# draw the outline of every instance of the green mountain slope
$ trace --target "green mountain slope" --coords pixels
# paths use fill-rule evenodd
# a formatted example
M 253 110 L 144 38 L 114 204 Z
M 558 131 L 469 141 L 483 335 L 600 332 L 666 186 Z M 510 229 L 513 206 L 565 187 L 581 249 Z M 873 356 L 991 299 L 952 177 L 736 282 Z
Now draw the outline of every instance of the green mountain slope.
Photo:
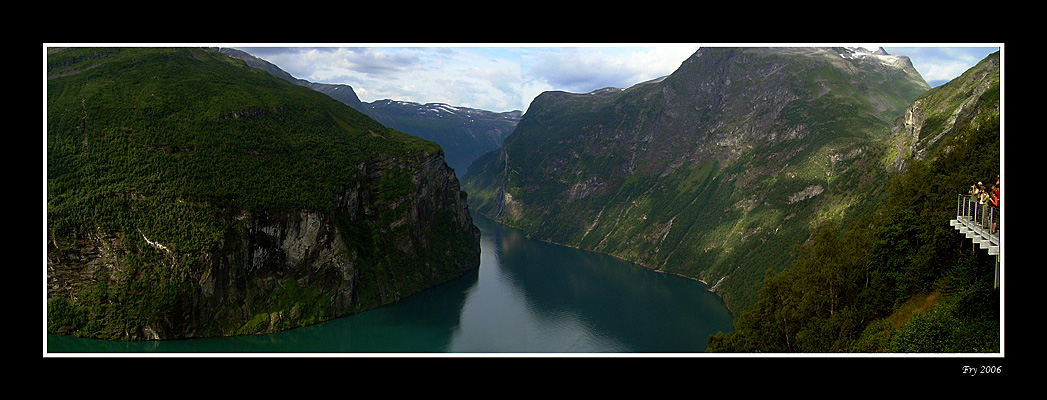
M 49 331 L 119 339 L 164 338 L 268 332 L 311 323 L 384 304 L 456 276 L 478 265 L 478 232 L 471 222 L 456 181 L 438 145 L 388 128 L 326 95 L 292 84 L 209 49 L 183 48 L 47 49 L 47 216 Z
M 848 219 L 861 214 L 882 199 L 886 172 L 881 141 L 909 103 L 929 88 L 905 57 L 823 48 L 702 48 L 669 77 L 623 89 L 607 89 L 585 94 L 550 92 L 537 97 L 501 150 L 484 155 L 472 165 L 463 182 L 474 210 L 521 228 L 536 238 L 616 255 L 658 270 L 698 278 L 714 286 L 733 311 L 752 306 L 767 268 L 786 269 L 793 258 L 791 248 L 808 240 L 812 228 L 823 221 Z
M 913 160 L 930 160 L 941 151 L 940 146 L 946 139 L 957 134 L 959 130 L 986 115 L 998 115 L 1000 110 L 999 94 L 1000 90 L 1000 53 L 996 51 L 956 78 L 923 94 L 912 103 L 895 123 L 888 140 L 891 147 L 888 160 L 897 171 L 904 170 L 906 165 Z
M 813 238 L 800 249 L 799 256 L 790 269 L 767 273 L 757 304 L 737 316 L 734 332 L 711 337 L 709 352 L 786 352 L 991 353 L 1001 351 L 1002 305 L 997 273 L 1001 261 L 952 228 L 948 222 L 956 217 L 956 198 L 976 181 L 994 182 L 1001 172 L 1001 106 L 1000 55 L 997 51 L 954 80 L 925 93 L 912 103 L 886 142 L 911 151 L 912 157 L 898 157 L 899 152 L 889 153 L 892 166 L 904 165 L 905 169 L 891 178 L 888 197 L 869 216 L 845 225 L 822 225 Z M 1006 221 L 1000 221 L 999 229 L 1007 231 Z

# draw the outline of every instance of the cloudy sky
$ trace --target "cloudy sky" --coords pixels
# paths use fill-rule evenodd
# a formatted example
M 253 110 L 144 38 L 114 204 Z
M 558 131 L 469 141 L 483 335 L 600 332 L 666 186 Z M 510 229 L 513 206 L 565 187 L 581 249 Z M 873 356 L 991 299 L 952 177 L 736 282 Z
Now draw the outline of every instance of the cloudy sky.
M 491 45 L 452 44 L 439 46 L 429 45 L 346 45 L 324 44 L 319 46 L 286 47 L 247 45 L 224 45 L 243 50 L 272 63 L 296 77 L 313 82 L 350 85 L 363 102 L 390 99 L 425 103 L 436 102 L 495 111 L 525 110 L 533 98 L 544 91 L 555 90 L 582 93 L 606 87 L 626 87 L 671 73 L 701 46 L 696 44 L 617 45 L 613 44 Z M 916 68 L 930 85 L 937 86 L 959 75 L 991 53 L 1000 49 L 999 45 L 882 45 L 891 54 L 909 56 Z

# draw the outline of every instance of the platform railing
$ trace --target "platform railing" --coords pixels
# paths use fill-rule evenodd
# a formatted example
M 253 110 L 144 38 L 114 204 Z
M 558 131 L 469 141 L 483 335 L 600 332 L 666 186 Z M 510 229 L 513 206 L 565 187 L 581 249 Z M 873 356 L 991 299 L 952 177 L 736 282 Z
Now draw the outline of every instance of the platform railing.
M 987 234 L 994 237 L 993 241 L 998 245 L 1000 214 L 999 207 L 986 203 L 979 202 L 977 198 L 971 195 L 959 194 L 957 199 L 957 220 L 962 219 L 973 223 L 975 227 L 981 228 Z
M 1000 260 L 1001 248 L 1000 239 L 1001 215 L 999 207 L 982 203 L 974 196 L 967 194 L 959 194 L 957 202 L 957 218 L 950 221 L 950 225 L 966 237 L 972 240 L 976 246 L 987 251 L 991 255 L 996 255 L 995 288 L 1000 286 Z
M 979 202 L 977 198 L 970 195 L 960 194 L 957 198 L 957 218 L 950 221 L 950 225 L 982 248 L 988 250 L 990 254 L 999 255 L 1001 218 L 999 207 Z

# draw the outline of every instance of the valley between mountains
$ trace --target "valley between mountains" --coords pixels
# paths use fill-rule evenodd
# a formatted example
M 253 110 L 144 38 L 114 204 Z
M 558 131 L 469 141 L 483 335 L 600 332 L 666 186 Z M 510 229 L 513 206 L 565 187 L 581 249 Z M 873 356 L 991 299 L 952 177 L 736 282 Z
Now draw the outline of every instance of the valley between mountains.
M 990 180 L 1000 170 L 1000 53 L 995 53 L 954 81 L 932 89 L 904 55 L 890 55 L 882 49 L 771 47 L 699 49 L 668 76 L 624 88 L 606 88 L 588 93 L 546 92 L 535 98 L 526 112 L 493 112 L 443 104 L 421 104 L 389 100 L 363 103 L 348 85 L 318 84 L 295 78 L 266 61 L 236 49 L 56 50 L 48 58 L 48 267 L 49 331 L 126 340 L 266 333 L 337 317 L 387 303 L 448 280 L 477 265 L 478 233 L 469 216 L 469 210 L 523 231 L 532 238 L 611 255 L 660 271 L 704 281 L 738 317 L 739 332 L 714 338 L 711 351 L 888 351 L 889 338 L 877 343 L 867 328 L 913 296 L 933 290 L 956 291 L 958 300 L 990 305 L 977 321 L 991 320 L 993 290 L 959 283 L 956 271 L 982 276 L 956 265 L 990 265 L 984 257 L 948 247 L 949 233 L 936 227 L 943 214 L 903 230 L 895 224 L 934 207 L 939 198 L 955 198 L 970 180 Z M 847 272 L 829 267 L 813 272 L 804 265 L 824 253 L 826 244 L 865 246 L 837 258 L 849 262 Z M 900 192 L 933 175 L 944 183 L 921 195 L 924 202 L 901 205 Z M 978 154 L 970 169 L 942 178 L 959 154 Z M 789 311 L 796 318 L 770 332 L 752 326 Z M 171 228 L 163 222 L 170 214 L 195 221 L 186 228 Z M 910 245 L 897 258 L 885 256 L 902 238 Z M 204 167 L 218 162 L 226 172 L 217 174 Z M 149 240 L 170 244 L 174 249 L 156 249 Z M 753 336 L 778 338 L 759 345 Z M 850 240 L 859 227 L 867 239 Z

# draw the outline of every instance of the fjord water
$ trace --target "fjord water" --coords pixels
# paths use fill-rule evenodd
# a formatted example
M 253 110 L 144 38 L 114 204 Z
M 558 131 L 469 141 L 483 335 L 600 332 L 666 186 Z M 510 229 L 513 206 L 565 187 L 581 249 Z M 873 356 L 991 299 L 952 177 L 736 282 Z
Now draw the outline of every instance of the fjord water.
M 732 331 L 732 318 L 721 300 L 700 282 L 649 270 L 609 256 L 527 239 L 522 232 L 474 214 L 474 221 L 481 231 L 481 267 L 455 280 L 378 309 L 311 326 L 269 335 L 140 342 L 100 341 L 47 334 L 48 353 L 485 353 L 688 353 L 705 351 L 708 335 Z

